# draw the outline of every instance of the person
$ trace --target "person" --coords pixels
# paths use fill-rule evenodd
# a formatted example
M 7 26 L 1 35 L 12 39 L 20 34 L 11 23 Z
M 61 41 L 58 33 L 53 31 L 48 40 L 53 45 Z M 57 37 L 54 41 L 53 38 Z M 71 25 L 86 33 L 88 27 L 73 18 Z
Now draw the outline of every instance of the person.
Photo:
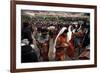
M 48 61 L 49 60 L 48 57 L 49 45 L 48 40 L 49 42 L 49 38 L 48 31 L 46 28 L 42 28 L 44 29 L 41 29 L 41 33 L 37 39 L 38 44 L 40 51 L 40 55 L 43 61 Z
M 55 54 L 54 47 L 54 43 L 55 35 L 56 27 L 54 26 L 50 26 L 48 27 L 49 33 L 49 52 L 48 53 L 49 61 L 51 61 L 55 60 L 54 56 Z
M 24 22 L 23 25 L 22 29 L 21 33 L 22 31 L 21 36 L 21 61 L 22 63 L 31 62 L 38 62 L 38 59 L 37 54 L 35 48 L 36 47 L 32 48 L 31 44 L 32 45 L 34 46 L 32 36 L 32 30 L 30 24 L 28 22 Z
M 21 32 L 21 40 L 26 39 L 30 40 L 29 41 L 29 44 L 33 42 L 32 35 L 32 30 L 29 23 L 27 22 L 23 22 L 23 26 Z
M 58 37 L 56 45 L 56 53 L 55 60 L 60 61 L 66 60 L 65 59 L 65 52 L 64 52 L 67 46 L 68 46 L 66 33 L 69 31 L 66 30 Z
M 75 32 L 74 35 L 74 44 L 76 49 L 78 49 L 78 54 L 79 56 L 86 42 L 88 43 L 88 39 L 86 35 L 86 31 L 87 31 L 85 27 L 86 26 L 81 25 L 80 28 L 81 29 L 77 29 L 79 30 Z M 85 42 L 84 40 L 85 38 Z M 86 40 L 87 38 L 87 42 Z
M 38 62 L 38 58 L 35 51 L 29 44 L 29 43 L 28 39 L 23 39 L 21 45 L 21 63 L 36 62 Z
M 63 33 L 59 36 L 57 40 L 56 51 L 56 60 L 65 60 L 66 58 L 66 56 L 68 56 L 72 59 L 73 59 L 75 52 L 73 44 L 72 35 L 72 29 L 71 31 L 72 27 L 71 25 L 70 27 L 66 28 L 65 29 Z M 63 26 L 63 28 L 64 28 L 64 27 Z
M 85 33 L 82 43 L 82 47 L 84 48 L 89 45 L 90 45 L 90 26 L 88 24 L 84 29 L 84 35 Z
M 66 51 L 68 52 L 66 52 L 68 56 L 69 56 L 72 60 L 75 54 L 74 39 L 74 30 L 75 32 L 74 27 L 75 26 L 71 25 L 68 27 L 67 40 L 68 45 Z

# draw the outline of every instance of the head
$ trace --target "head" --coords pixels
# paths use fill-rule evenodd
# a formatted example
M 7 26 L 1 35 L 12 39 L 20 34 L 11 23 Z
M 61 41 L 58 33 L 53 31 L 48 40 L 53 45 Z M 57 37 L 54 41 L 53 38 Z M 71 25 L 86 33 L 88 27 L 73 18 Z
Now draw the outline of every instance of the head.
M 81 26 L 79 24 L 75 24 L 75 28 L 77 29 Z
M 68 31 L 67 29 L 63 32 L 62 36 L 66 36 Z
M 49 31 L 45 28 L 46 29 L 42 29 L 41 32 L 41 36 L 44 38 L 47 36 L 48 32 Z
M 29 25 L 29 23 L 27 22 L 23 22 L 23 27 L 28 27 Z
M 23 44 L 28 45 L 29 45 L 29 40 L 27 39 L 23 39 L 22 42 Z

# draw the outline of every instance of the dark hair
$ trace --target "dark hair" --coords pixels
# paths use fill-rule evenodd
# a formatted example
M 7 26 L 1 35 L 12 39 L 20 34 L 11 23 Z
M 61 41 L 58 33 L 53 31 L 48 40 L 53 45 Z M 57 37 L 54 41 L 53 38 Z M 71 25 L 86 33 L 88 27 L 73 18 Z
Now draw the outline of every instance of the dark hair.
M 68 29 L 67 29 L 63 32 L 66 33 L 68 32 Z
M 29 25 L 29 23 L 27 22 L 23 22 L 23 27 L 28 27 Z
M 47 32 L 49 31 L 45 28 L 41 29 L 41 32 Z

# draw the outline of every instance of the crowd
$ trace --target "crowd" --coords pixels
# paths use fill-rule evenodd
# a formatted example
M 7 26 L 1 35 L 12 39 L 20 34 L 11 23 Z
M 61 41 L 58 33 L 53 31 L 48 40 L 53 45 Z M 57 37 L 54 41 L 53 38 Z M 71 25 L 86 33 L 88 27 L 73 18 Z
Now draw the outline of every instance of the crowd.
M 33 17 L 31 20 L 31 22 L 26 22 L 26 21 L 22 23 L 21 38 L 21 62 L 33 62 L 50 61 L 63 61 L 68 59 L 73 60 L 79 59 L 79 57 L 83 50 L 88 49 L 89 49 L 90 43 L 90 25 L 88 20 L 86 19 L 76 18 L 72 18 L 56 17 L 52 17 L 48 16 L 50 17 Z

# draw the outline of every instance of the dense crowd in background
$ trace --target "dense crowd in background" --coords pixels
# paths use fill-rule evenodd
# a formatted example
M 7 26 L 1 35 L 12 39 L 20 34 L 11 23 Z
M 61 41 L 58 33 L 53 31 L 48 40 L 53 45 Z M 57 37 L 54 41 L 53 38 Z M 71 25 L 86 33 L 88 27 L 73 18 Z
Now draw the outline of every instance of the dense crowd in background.
M 81 18 L 79 17 L 75 18 L 69 17 L 49 16 L 37 16 L 33 17 L 27 21 L 24 18 L 22 21 L 21 39 L 21 61 L 22 63 L 27 62 L 32 62 L 55 61 L 73 60 L 77 60 L 81 59 L 80 57 L 81 53 L 85 50 L 88 50 L 89 52 L 90 46 L 90 24 L 89 19 L 85 18 Z M 89 59 L 89 57 L 85 57 L 84 59 Z

